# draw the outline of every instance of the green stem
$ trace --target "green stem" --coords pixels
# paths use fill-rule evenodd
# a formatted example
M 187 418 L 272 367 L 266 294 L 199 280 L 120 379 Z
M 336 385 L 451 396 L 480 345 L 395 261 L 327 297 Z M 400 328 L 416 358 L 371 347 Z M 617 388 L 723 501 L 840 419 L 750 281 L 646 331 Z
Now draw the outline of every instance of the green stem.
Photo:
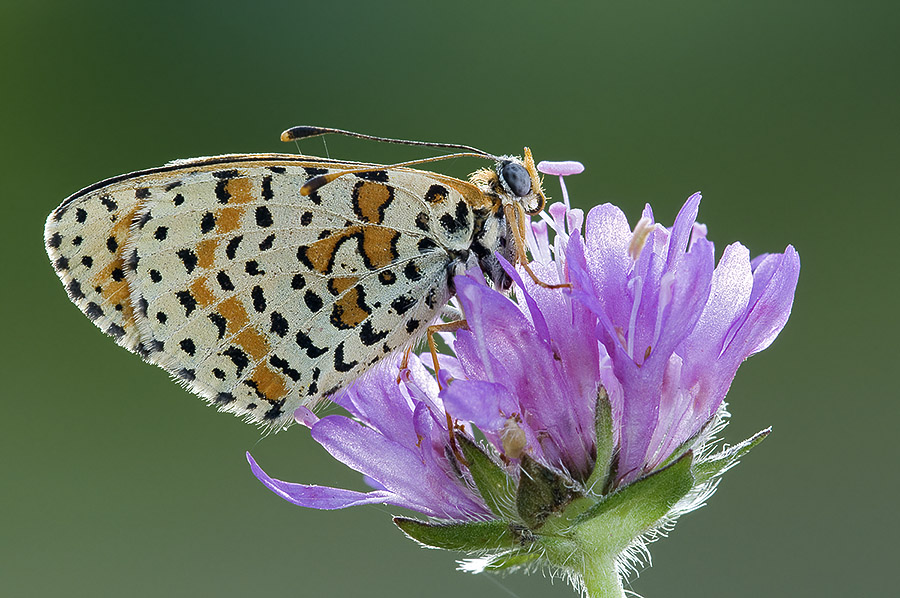
M 592 559 L 586 555 L 583 564 L 583 568 L 581 572 L 587 594 L 591 598 L 625 598 L 622 582 L 616 570 L 614 558 L 610 556 L 598 556 Z

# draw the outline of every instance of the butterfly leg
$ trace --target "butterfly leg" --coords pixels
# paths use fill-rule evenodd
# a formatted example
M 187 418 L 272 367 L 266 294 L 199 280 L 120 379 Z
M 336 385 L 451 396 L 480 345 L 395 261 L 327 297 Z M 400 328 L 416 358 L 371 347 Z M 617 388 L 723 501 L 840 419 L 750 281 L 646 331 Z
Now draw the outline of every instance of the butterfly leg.
M 441 387 L 439 375 L 439 364 L 436 347 L 434 339 L 434 334 L 440 332 L 454 332 L 458 330 L 468 330 L 468 325 L 466 320 L 463 319 L 455 321 L 432 325 L 427 328 L 427 340 L 433 361 L 435 377 L 438 382 L 439 390 Z M 468 464 L 461 452 L 456 441 L 455 434 L 455 423 L 450 413 L 445 410 L 448 429 L 450 446 L 455 456 L 463 465 L 468 466 Z
M 396 379 L 397 384 L 401 384 L 403 377 L 403 372 L 407 370 L 408 368 L 409 357 L 412 349 L 412 344 L 404 350 L 402 359 L 399 368 L 399 372 Z
M 550 284 L 543 281 L 534 273 L 527 261 L 527 251 L 525 243 L 525 237 L 524 226 L 529 220 L 522 207 L 516 204 L 508 204 L 504 206 L 504 212 L 508 222 L 511 224 L 512 231 L 518 257 L 518 262 L 533 281 L 538 286 L 549 289 L 568 288 L 572 287 L 571 283 Z

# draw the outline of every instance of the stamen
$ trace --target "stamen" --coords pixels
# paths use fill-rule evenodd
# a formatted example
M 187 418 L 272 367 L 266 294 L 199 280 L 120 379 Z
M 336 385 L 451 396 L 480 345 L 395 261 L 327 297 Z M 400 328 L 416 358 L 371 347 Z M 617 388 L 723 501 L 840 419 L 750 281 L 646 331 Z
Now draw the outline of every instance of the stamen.
M 635 277 L 634 282 L 634 299 L 629 322 L 628 335 L 626 350 L 631 358 L 634 359 L 633 349 L 635 342 L 634 338 L 636 326 L 636 321 L 642 295 L 643 281 L 642 277 Z
M 628 251 L 629 256 L 636 262 L 651 232 L 658 227 L 651 219 L 644 215 L 638 222 L 635 227 L 632 238 L 629 244 Z
M 565 176 L 579 174 L 584 171 L 584 167 L 582 163 L 575 161 L 541 161 L 537 166 L 538 171 L 544 174 L 559 176 L 560 183 L 563 199 L 563 203 L 567 211 L 571 208 L 569 198 L 564 180 Z

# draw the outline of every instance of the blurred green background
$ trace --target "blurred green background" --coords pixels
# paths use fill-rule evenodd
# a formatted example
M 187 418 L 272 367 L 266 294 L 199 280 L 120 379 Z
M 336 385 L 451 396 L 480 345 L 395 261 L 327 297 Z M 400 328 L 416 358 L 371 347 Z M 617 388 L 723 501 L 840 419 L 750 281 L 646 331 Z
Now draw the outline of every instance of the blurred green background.
M 896 382 L 898 274 L 895 253 L 900 162 L 900 7 L 896 1 L 466 2 L 23 2 L 4 0 L 0 6 L 0 98 L 4 176 L 2 231 L 3 305 L 0 530 L 0 595 L 19 596 L 571 596 L 571 589 L 538 575 L 495 578 L 456 573 L 451 553 L 421 550 L 391 526 L 391 508 L 367 507 L 338 512 L 305 511 L 280 500 L 254 480 L 242 455 L 249 448 L 269 473 L 283 479 L 363 488 L 359 476 L 335 463 L 298 427 L 272 437 L 210 408 L 101 334 L 68 301 L 43 252 L 44 217 L 66 196 L 99 179 L 185 157 L 234 152 L 297 151 L 277 141 L 280 130 L 294 124 L 323 124 L 394 137 L 467 143 L 498 153 L 517 153 L 528 144 L 538 159 L 580 159 L 588 169 L 568 183 L 580 206 L 615 201 L 635 222 L 645 201 L 667 225 L 690 192 L 704 191 L 701 216 L 719 249 L 739 238 L 756 253 L 797 246 L 803 266 L 792 319 L 775 345 L 743 366 L 729 396 L 734 417 L 725 437 L 733 443 L 771 424 L 775 433 L 726 479 L 707 508 L 683 518 L 670 538 L 653 545 L 653 563 L 631 586 L 647 598 L 714 596 L 896 596 L 898 386 Z M 423 155 L 416 150 L 334 138 L 327 141 L 331 156 L 385 162 Z M 443 171 L 461 177 L 479 164 L 463 160 L 442 165 Z M 321 141 L 307 141 L 304 152 L 322 153 Z M 556 181 L 547 180 L 548 193 L 559 196 Z

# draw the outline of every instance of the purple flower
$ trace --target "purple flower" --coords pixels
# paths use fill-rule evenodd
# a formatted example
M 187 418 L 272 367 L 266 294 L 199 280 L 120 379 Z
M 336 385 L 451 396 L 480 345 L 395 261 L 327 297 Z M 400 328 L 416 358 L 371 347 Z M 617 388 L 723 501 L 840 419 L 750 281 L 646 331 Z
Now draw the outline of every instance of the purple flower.
M 575 297 L 598 318 L 592 332 L 611 366 L 618 384 L 606 384 L 612 400 L 619 437 L 619 476 L 626 483 L 657 467 L 680 445 L 699 432 L 718 411 L 742 360 L 770 345 L 785 324 L 790 313 L 800 265 L 798 253 L 789 245 L 784 253 L 761 256 L 751 264 L 748 250 L 737 242 L 725 248 L 718 265 L 714 265 L 714 245 L 706 239 L 706 227 L 695 223 L 701 195 L 695 194 L 686 201 L 670 230 L 654 224 L 649 204 L 633 234 L 621 210 L 608 204 L 595 208 L 588 214 L 584 239 L 573 234 L 566 250 L 568 272 L 576 287 Z
M 714 454 L 714 436 L 725 422 L 724 398 L 741 362 L 772 343 L 789 318 L 799 271 L 799 257 L 793 248 L 751 260 L 747 249 L 737 242 L 725 248 L 717 266 L 705 226 L 695 223 L 701 195 L 690 196 L 669 229 L 655 223 L 649 205 L 633 230 L 620 210 L 607 203 L 585 214 L 570 207 L 563 183 L 564 203 L 554 204 L 530 230 L 531 267 L 543 284 L 539 284 L 498 257 L 514 283 L 515 300 L 489 287 L 477 269 L 455 279 L 456 304 L 465 316 L 468 328 L 442 335 L 454 354 L 439 356 L 441 386 L 415 355 L 398 375 L 398 359 L 385 364 L 334 398 L 350 414 L 318 418 L 306 409 L 295 415 L 333 456 L 363 474 L 374 490 L 363 492 L 288 483 L 270 478 L 249 458 L 255 475 L 269 488 L 294 504 L 326 510 L 376 502 L 409 508 L 430 517 L 428 521 L 394 518 L 404 532 L 425 545 L 464 551 L 480 557 L 464 566 L 472 571 L 547 565 L 567 575 L 590 595 L 622 595 L 621 577 L 649 539 L 670 526 L 678 516 L 699 506 L 714 490 L 719 476 L 765 437 L 767 430 L 742 443 Z M 580 171 L 578 163 L 541 164 L 542 171 L 561 175 Z M 476 428 L 487 442 L 476 441 Z M 549 288 L 567 282 L 569 288 Z
M 472 487 L 460 480 L 458 467 L 447 455 L 448 432 L 435 381 L 412 355 L 402 383 L 397 383 L 397 361 L 393 361 L 394 368 L 381 367 L 362 383 L 356 384 L 333 399 L 353 417 L 330 415 L 320 419 L 306 408 L 300 408 L 295 416 L 299 422 L 309 427 L 313 438 L 338 460 L 366 476 L 366 480 L 375 490 L 368 493 L 320 486 L 289 483 L 270 478 L 247 453 L 253 473 L 269 488 L 284 499 L 300 506 L 322 509 L 336 509 L 365 504 L 389 504 L 414 510 L 431 517 L 459 521 L 483 519 L 490 515 L 488 508 Z

